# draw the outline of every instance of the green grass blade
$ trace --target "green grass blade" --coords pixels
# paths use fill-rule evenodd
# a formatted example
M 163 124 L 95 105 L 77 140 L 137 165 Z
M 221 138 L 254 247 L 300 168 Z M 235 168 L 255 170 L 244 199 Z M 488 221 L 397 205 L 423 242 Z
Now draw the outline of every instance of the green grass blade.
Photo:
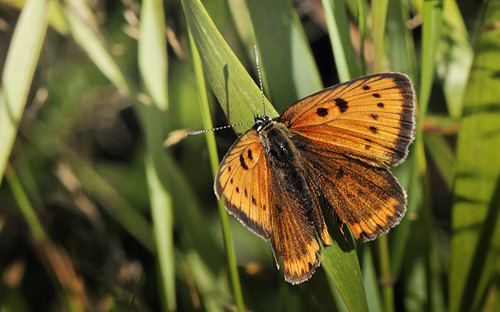
M 42 45 L 44 41 L 47 25 L 48 0 L 28 0 L 22 11 L 15 29 L 6 60 L 2 77 L 3 89 L 0 95 L 0 131 L 1 135 L 0 144 L 0 185 L 6 169 L 9 156 L 11 152 L 17 132 L 18 126 L 25 107 L 33 76 L 39 57 Z
M 183 0 L 182 2 L 188 25 L 201 58 L 205 74 L 223 110 L 228 118 L 230 124 L 248 122 L 252 122 L 255 115 L 262 115 L 262 106 L 260 90 L 240 62 L 236 57 L 216 28 L 199 0 Z M 266 101 L 266 111 L 269 116 L 273 118 L 279 116 L 268 101 Z M 250 126 L 234 128 L 236 132 L 240 133 Z
M 282 111 L 299 99 L 321 90 L 323 86 L 316 64 L 299 19 L 291 4 L 288 0 L 276 0 L 272 1 L 262 0 L 247 1 L 247 3 L 255 32 L 260 58 L 261 68 L 265 75 L 269 90 L 264 90 L 269 94 L 276 108 Z
M 21 183 L 15 171 L 7 170 L 6 175 L 6 179 L 16 200 L 17 204 L 23 215 L 35 239 L 40 243 L 46 243 L 48 239 L 44 229 L 35 211 L 35 210 L 21 184 Z
M 374 0 L 372 7 L 372 31 L 373 35 L 374 55 L 374 72 L 380 72 L 387 71 L 388 67 L 386 56 L 385 45 L 385 41 L 387 12 L 389 0 Z
M 362 73 L 356 58 L 356 54 L 351 41 L 350 32 L 346 9 L 343 0 L 323 0 L 322 2 L 324 7 L 326 20 L 331 43 L 338 75 L 341 82 L 349 80 L 361 75 Z M 364 29 L 361 25 L 364 25 L 364 18 L 360 17 L 360 25 L 360 29 Z M 357 6 L 362 9 L 362 5 Z
M 173 203 L 168 184 L 163 182 L 159 175 L 163 173 L 165 168 L 162 164 L 165 160 L 162 145 L 164 138 L 165 119 L 162 113 L 168 109 L 167 82 L 167 57 L 165 33 L 165 23 L 163 15 L 163 2 L 159 0 L 146 0 L 142 2 L 140 21 L 139 57 L 139 68 L 147 94 L 151 97 L 153 103 L 146 105 L 135 105 L 141 115 L 147 138 L 146 142 L 145 165 L 148 184 L 152 218 L 154 231 L 158 263 L 162 287 L 162 294 L 167 306 L 167 310 L 172 311 L 176 310 L 175 262 L 174 254 Z
M 329 277 L 333 282 L 349 311 L 368 311 L 368 309 L 362 275 L 358 259 L 353 242 L 350 235 L 342 235 L 338 227 L 330 227 L 330 232 L 332 233 L 331 246 L 322 250 L 321 259 L 321 264 Z
M 166 40 L 165 31 L 165 22 L 163 14 L 163 1 L 159 0 L 146 0 L 142 2 L 140 21 L 140 35 L 138 45 L 138 56 L 139 66 L 144 84 L 149 96 L 152 98 L 154 104 L 161 110 L 166 110 L 168 106 L 167 85 L 167 73 L 168 69 Z
M 450 293 L 449 301 L 450 311 L 477 311 L 485 309 L 485 298 L 491 288 L 499 285 L 495 281 L 498 276 L 498 252 L 500 245 L 500 151 L 500 105 L 498 99 L 498 93 L 500 82 L 497 75 L 500 70 L 498 59 L 498 51 L 500 51 L 500 31 L 496 25 L 500 19 L 500 1 L 489 1 L 486 5 L 477 44 L 470 77 L 465 94 L 465 103 L 461 125 L 458 137 L 457 153 L 455 167 L 453 216 L 452 220 L 453 232 L 449 281 Z

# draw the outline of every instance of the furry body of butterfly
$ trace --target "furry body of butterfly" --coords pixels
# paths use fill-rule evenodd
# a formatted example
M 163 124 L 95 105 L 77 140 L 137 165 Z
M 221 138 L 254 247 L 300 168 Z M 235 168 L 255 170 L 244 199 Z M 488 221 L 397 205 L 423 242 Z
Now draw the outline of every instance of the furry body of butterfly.
M 282 260 L 286 280 L 294 284 L 309 279 L 319 264 L 320 245 L 330 246 L 330 238 L 320 204 L 319 197 L 323 198 L 330 213 L 340 224 L 346 223 L 356 238 L 361 241 L 372 240 L 400 222 L 406 210 L 406 193 L 389 170 L 389 166 L 397 165 L 405 159 L 414 133 L 414 92 L 410 81 L 406 75 L 395 73 L 381 73 L 362 77 L 323 90 L 294 103 L 275 122 L 266 116 L 256 118 L 254 127 L 239 137 L 229 150 L 222 161 L 215 179 L 215 193 L 220 198 L 225 195 L 225 208 L 252 231 L 266 240 L 270 240 L 278 269 Z

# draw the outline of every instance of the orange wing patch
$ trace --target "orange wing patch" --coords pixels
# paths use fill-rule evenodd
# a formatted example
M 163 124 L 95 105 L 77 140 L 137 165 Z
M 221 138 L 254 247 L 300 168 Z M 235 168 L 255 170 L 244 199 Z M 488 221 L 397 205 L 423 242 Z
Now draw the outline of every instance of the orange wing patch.
M 226 209 L 248 228 L 258 235 L 265 239 L 269 239 L 271 234 L 271 208 L 269 203 L 268 172 L 268 166 L 265 158 L 264 151 L 259 139 L 259 135 L 256 130 L 251 129 L 244 133 L 232 146 L 220 164 L 216 177 L 214 186 L 216 194 L 219 199 L 224 195 Z

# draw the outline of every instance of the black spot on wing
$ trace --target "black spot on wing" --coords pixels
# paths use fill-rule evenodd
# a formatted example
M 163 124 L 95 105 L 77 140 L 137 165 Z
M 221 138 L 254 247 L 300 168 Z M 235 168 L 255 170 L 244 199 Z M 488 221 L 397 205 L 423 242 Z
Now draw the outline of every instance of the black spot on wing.
M 378 120 L 379 116 L 376 114 L 372 113 L 371 115 L 370 113 L 370 117 L 374 120 Z
M 372 96 L 376 98 L 380 98 L 382 96 L 378 93 L 373 93 Z
M 364 89 L 362 90 L 370 90 L 370 87 L 368 85 L 364 85 L 362 88 Z
M 344 113 L 348 108 L 348 102 L 341 98 L 336 98 L 334 100 L 341 113 Z
M 384 108 L 384 104 L 380 102 L 376 105 L 380 108 Z
M 242 153 L 241 155 L 240 153 L 240 163 L 241 165 L 244 170 L 248 170 L 248 166 L 246 165 L 245 160 Z
M 369 129 L 372 133 L 376 134 L 377 132 L 377 128 L 373 126 L 370 126 Z
M 324 108 L 318 108 L 317 111 L 317 115 L 321 117 L 324 117 L 328 115 L 328 109 Z
M 248 149 L 248 158 L 251 160 L 253 160 L 253 157 L 251 149 Z

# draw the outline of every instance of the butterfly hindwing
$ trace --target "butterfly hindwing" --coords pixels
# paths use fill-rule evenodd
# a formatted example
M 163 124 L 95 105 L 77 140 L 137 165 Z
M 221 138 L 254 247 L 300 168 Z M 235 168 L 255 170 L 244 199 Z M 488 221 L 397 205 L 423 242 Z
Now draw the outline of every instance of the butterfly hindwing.
M 334 158 L 323 154 L 317 148 L 311 148 L 303 155 L 309 159 L 311 174 L 316 182 L 330 208 L 334 216 L 343 223 L 348 224 L 350 229 L 356 238 L 361 241 L 371 240 L 386 232 L 391 228 L 398 224 L 405 213 L 407 200 L 405 192 L 391 172 L 385 168 L 374 167 L 361 161 L 338 154 Z
M 225 208 L 241 222 L 255 233 L 267 240 L 270 238 L 271 223 L 269 197 L 269 190 L 268 165 L 265 158 L 264 151 L 259 139 L 259 135 L 256 130 L 250 129 L 237 139 L 222 161 L 217 172 L 215 182 L 215 191 L 218 197 L 225 196 Z
M 344 154 L 378 167 L 385 167 L 398 164 L 406 157 L 409 145 L 413 139 L 414 126 L 413 113 L 413 89 L 410 81 L 406 75 L 395 73 L 382 73 L 362 77 L 323 90 L 299 101 L 287 109 L 279 119 L 293 131 L 309 139 L 307 143 L 319 146 L 333 153 Z

